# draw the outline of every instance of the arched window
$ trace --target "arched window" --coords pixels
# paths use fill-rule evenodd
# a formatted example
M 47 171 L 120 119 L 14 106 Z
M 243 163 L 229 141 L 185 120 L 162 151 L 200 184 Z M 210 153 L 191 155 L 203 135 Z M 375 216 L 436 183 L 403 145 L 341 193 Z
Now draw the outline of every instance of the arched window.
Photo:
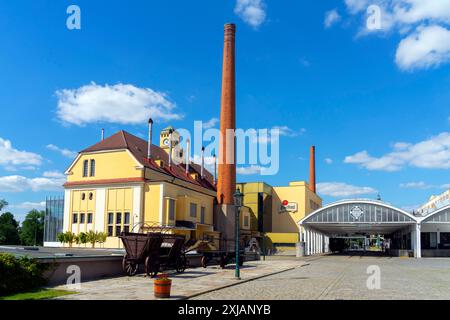
M 90 177 L 94 177 L 95 175 L 95 161 L 96 160 L 92 159 L 90 161 Z
M 84 160 L 83 165 L 83 177 L 87 177 L 88 175 L 88 167 L 89 163 L 88 160 Z

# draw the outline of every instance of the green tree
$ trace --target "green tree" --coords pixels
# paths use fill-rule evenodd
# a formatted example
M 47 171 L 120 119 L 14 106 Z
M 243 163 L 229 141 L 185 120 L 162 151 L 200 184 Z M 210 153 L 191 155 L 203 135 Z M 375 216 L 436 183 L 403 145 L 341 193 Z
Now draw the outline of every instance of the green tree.
M 20 231 L 20 239 L 22 244 L 30 246 L 33 245 L 42 245 L 43 243 L 44 225 L 45 211 L 40 211 L 33 209 L 27 215 L 25 219 L 22 224 L 22 227 Z
M 20 244 L 19 232 L 18 230 L 19 224 L 14 218 L 13 214 L 9 212 L 6 212 L 0 215 L 0 244 L 5 245 L 11 245 Z
M 7 206 L 8 206 L 8 202 L 3 199 L 0 199 L 0 210 L 1 212 L 3 208 Z

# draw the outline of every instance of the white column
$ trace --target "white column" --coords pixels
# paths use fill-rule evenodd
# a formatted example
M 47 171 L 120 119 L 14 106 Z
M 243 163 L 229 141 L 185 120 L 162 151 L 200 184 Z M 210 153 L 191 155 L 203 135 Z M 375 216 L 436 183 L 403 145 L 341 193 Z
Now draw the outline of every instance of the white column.
M 315 255 L 317 252 L 317 240 L 316 233 L 317 232 L 313 231 L 313 254 Z
M 320 234 L 320 253 L 323 253 L 323 234 Z
M 318 234 L 319 233 L 315 232 L 315 254 L 318 254 Z
M 308 255 L 312 255 L 313 254 L 312 251 L 312 242 L 313 244 L 312 235 L 312 231 L 308 229 Z
M 100 188 L 96 189 L 96 202 L 95 206 L 94 227 L 94 231 L 102 232 L 106 232 L 105 224 L 106 206 L 106 189 L 104 188 Z
M 320 233 L 317 233 L 317 253 L 319 254 L 321 253 L 320 244 L 321 243 L 320 240 L 320 235 L 321 237 Z
M 305 255 L 308 256 L 309 256 L 309 229 L 307 228 L 305 228 Z
M 421 258 L 421 226 L 420 224 L 416 224 L 415 229 L 415 245 L 414 256 L 417 258 Z

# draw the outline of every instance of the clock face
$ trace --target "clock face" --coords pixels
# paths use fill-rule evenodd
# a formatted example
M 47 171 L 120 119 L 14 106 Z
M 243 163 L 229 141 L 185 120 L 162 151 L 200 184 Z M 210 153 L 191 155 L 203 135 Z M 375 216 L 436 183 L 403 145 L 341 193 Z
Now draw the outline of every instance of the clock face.
M 163 143 L 165 146 L 169 146 L 169 138 L 168 140 L 167 138 L 163 140 Z

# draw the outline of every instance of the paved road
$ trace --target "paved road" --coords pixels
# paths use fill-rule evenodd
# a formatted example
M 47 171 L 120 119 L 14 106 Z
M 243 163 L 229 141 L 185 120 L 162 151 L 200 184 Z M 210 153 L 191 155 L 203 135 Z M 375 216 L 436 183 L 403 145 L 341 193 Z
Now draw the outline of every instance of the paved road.
M 446 258 L 413 259 L 403 258 L 357 256 L 324 256 L 309 259 L 309 264 L 299 267 L 294 270 L 202 295 L 194 298 L 202 300 L 207 299 L 229 299 L 234 300 L 257 299 L 345 299 L 381 299 L 385 300 L 396 299 L 450 299 L 450 259 Z M 367 285 L 367 279 L 371 275 L 367 273 L 367 268 L 374 265 L 379 267 L 380 273 L 380 289 L 368 290 Z

